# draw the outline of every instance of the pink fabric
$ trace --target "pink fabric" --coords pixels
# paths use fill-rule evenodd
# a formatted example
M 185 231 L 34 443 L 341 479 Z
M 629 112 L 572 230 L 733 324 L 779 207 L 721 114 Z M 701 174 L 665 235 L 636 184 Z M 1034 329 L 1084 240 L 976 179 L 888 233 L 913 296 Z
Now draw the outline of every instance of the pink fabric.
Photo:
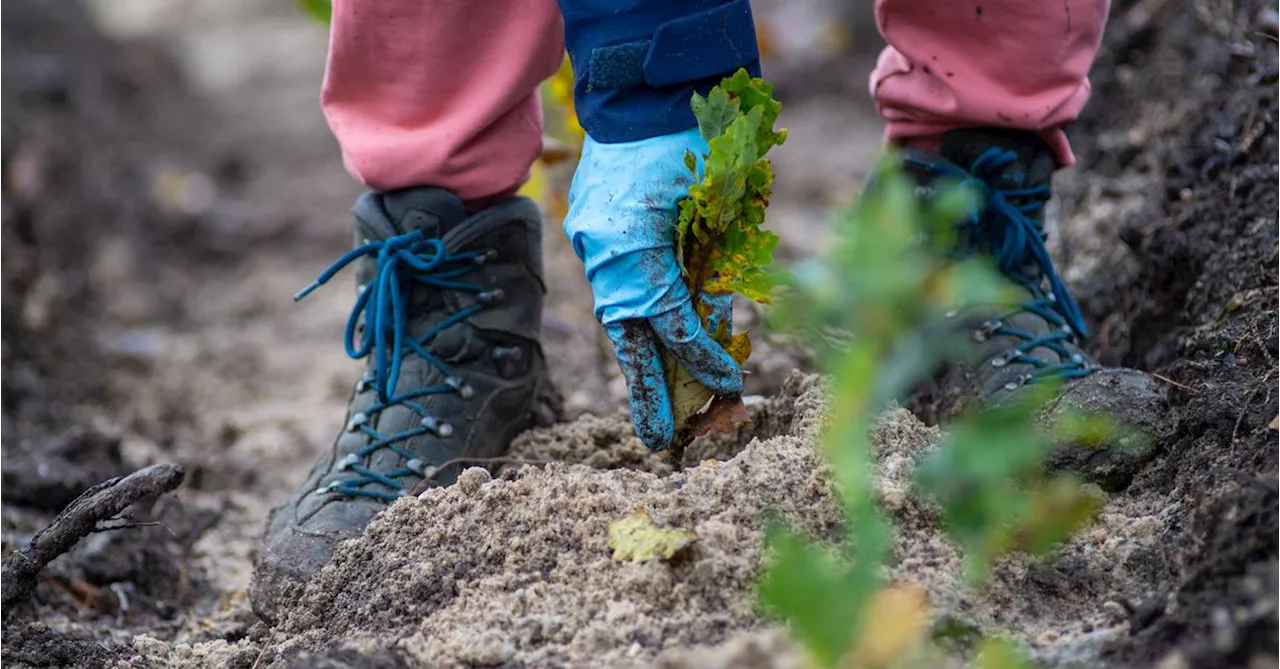
M 1061 167 L 1075 163 L 1062 125 L 1075 119 L 1089 97 L 1090 86 L 1086 76 L 1097 53 L 1109 6 L 1109 0 L 877 0 L 875 8 L 879 30 L 889 46 L 881 53 L 869 84 L 879 112 L 886 122 L 885 142 L 898 145 L 926 142 L 945 131 L 964 127 L 995 126 L 1038 131 L 1051 146 Z
M 554 0 L 336 0 L 322 104 L 351 175 L 377 191 L 429 184 L 450 189 L 469 201 L 518 188 L 541 149 L 542 117 L 536 86 L 556 71 L 563 59 L 563 23 Z M 870 88 L 886 124 L 886 141 L 895 144 L 927 144 L 949 129 L 989 125 L 1041 131 L 1063 167 L 1075 161 L 1060 125 L 1075 119 L 1091 91 L 1086 76 L 1097 51 L 1108 8 L 1108 0 L 876 0 L 878 28 L 890 46 L 882 52 Z
M 563 23 L 555 0 L 338 0 L 334 1 L 330 48 L 321 101 L 327 120 L 339 142 L 348 172 L 377 191 L 429 184 L 450 189 L 466 200 L 478 199 L 515 188 L 528 178 L 529 167 L 541 151 L 542 112 L 537 93 L 538 84 L 557 70 L 563 60 Z

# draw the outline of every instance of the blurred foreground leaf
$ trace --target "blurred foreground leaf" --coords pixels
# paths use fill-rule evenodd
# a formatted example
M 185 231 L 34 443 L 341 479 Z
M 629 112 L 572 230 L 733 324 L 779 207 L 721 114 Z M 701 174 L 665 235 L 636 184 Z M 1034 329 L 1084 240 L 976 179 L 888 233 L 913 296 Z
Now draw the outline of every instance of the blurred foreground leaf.
M 773 561 L 759 586 L 758 593 L 767 607 L 790 622 L 792 632 L 822 666 L 834 666 L 852 642 L 865 601 L 851 596 L 851 575 L 847 566 L 828 551 L 779 525 L 770 528 L 767 538 Z
M 824 257 L 804 263 L 784 282 L 769 322 L 775 329 L 805 336 L 830 380 L 830 414 L 822 445 L 843 511 L 845 534 L 834 550 L 786 530 L 775 528 L 767 535 L 771 556 L 758 590 L 765 608 L 782 617 L 818 666 L 866 669 L 939 666 L 944 648 L 925 634 L 931 616 L 921 591 L 883 583 L 883 571 L 893 546 L 894 526 L 876 501 L 876 460 L 869 434 L 877 413 L 934 374 L 940 364 L 957 359 L 972 347 L 951 317 L 963 310 L 1001 310 L 1011 306 L 1019 295 L 987 259 L 956 260 L 956 222 L 979 211 L 975 193 L 959 185 L 935 184 L 933 201 L 924 203 L 891 159 L 882 162 L 860 202 L 836 218 L 837 231 Z M 1103 500 L 1100 491 L 1068 477 L 1046 478 L 1042 468 L 1051 451 L 1048 433 L 1035 418 L 1056 387 L 1032 385 L 1022 400 L 976 413 L 948 426 L 945 442 L 916 468 L 916 486 L 940 504 L 944 528 L 964 551 L 966 573 L 974 584 L 982 581 L 995 557 L 1010 551 L 1049 552 L 1094 517 Z M 984 642 L 977 665 L 987 669 L 1015 669 L 1026 666 L 1017 647 L 1002 641 Z M 1105 439 L 1108 431 L 1094 420 L 1071 420 L 1059 430 L 1094 442 Z
M 850 656 L 853 666 L 875 668 L 892 666 L 909 657 L 916 655 L 926 640 L 930 622 L 930 612 L 925 592 L 916 585 L 890 586 L 879 591 L 868 603 L 863 627 Z
M 1046 478 L 1041 467 L 1053 448 L 1050 435 L 1032 419 L 1047 399 L 1057 393 L 1061 386 L 1049 383 L 1025 388 L 1019 400 L 974 413 L 949 426 L 947 435 L 941 447 L 923 461 L 915 473 L 918 488 L 941 505 L 947 532 L 964 548 L 966 576 L 973 584 L 984 582 L 991 560 L 1010 551 L 1041 553 L 1052 549 L 1091 521 L 1106 498 L 1100 490 L 1069 477 Z M 1090 430 L 1100 428 L 1090 423 Z
M 298 4 L 305 14 L 327 25 L 330 23 L 332 15 L 332 5 L 331 0 L 297 0 Z

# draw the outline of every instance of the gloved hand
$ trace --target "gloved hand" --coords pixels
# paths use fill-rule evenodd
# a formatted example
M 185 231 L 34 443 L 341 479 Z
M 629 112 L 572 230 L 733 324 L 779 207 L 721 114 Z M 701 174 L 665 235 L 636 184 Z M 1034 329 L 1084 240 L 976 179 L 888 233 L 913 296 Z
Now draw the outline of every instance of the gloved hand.
M 742 373 L 730 355 L 708 335 L 695 312 L 674 254 L 673 234 L 679 200 L 686 196 L 693 177 L 683 162 L 686 150 L 692 150 L 700 161 L 708 146 L 696 129 L 632 142 L 601 144 L 587 136 L 569 194 L 569 210 L 563 225 L 577 256 L 584 261 L 595 304 L 595 314 L 614 346 L 616 358 L 628 385 L 631 411 L 636 433 L 650 449 L 661 450 L 670 445 L 674 437 L 674 420 L 660 355 L 661 348 L 670 351 L 692 376 L 716 394 L 734 394 L 742 392 Z M 730 318 L 730 295 L 702 296 L 713 309 L 708 323 L 712 331 Z

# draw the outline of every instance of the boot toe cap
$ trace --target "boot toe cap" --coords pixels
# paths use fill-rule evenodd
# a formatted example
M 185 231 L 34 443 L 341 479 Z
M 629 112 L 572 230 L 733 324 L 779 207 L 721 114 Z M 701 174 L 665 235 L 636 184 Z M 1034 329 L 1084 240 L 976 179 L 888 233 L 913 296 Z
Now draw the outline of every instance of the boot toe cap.
M 328 563 L 340 543 L 361 534 L 368 523 L 382 507 L 376 504 L 342 499 L 323 506 L 315 513 L 299 522 L 295 520 L 293 505 L 284 507 L 273 516 L 263 550 L 256 564 L 250 590 L 251 605 L 258 616 L 273 624 L 280 621 L 281 602 L 291 601 L 300 596 L 307 582 Z
M 1148 374 L 1128 369 L 1104 369 L 1069 384 L 1045 417 L 1052 425 L 1068 413 L 1101 416 L 1114 423 L 1116 429 L 1099 443 L 1068 437 L 1058 445 L 1048 464 L 1049 471 L 1066 471 L 1075 473 L 1109 491 L 1124 489 L 1142 468 L 1155 457 L 1160 441 L 1169 435 L 1172 426 L 1169 405 L 1165 391 Z

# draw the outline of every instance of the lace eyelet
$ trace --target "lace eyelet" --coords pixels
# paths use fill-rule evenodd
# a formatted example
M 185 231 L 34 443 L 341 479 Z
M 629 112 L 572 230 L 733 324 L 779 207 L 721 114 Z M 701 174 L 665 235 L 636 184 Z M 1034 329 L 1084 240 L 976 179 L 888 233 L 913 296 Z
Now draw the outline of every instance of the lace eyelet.
M 1010 391 L 1019 389 L 1032 379 L 1031 374 L 1024 374 L 1026 375 L 1021 375 L 1005 384 L 1004 389 Z
M 355 453 L 350 453 L 337 463 L 337 468 L 340 470 L 346 470 L 360 462 L 361 458 Z
M 359 430 L 359 428 L 367 424 L 369 419 L 367 415 L 362 412 L 358 412 L 351 417 L 346 426 L 346 430 L 353 433 Z
M 1010 349 L 992 358 L 990 364 L 994 367 L 1000 368 L 1006 366 L 1023 354 L 1017 349 Z
M 483 304 L 488 305 L 498 304 L 504 301 L 505 297 L 505 292 L 500 289 L 494 289 L 494 290 L 482 292 L 477 295 L 477 300 Z
M 993 319 L 985 322 L 977 329 L 971 332 L 971 336 L 975 341 L 984 342 L 988 340 L 997 330 L 1003 326 L 1003 322 L 999 319 Z
M 473 399 L 475 391 L 473 387 L 466 383 L 459 377 L 449 377 L 445 379 L 445 384 L 449 386 L 465 400 Z
M 420 426 L 430 431 L 439 437 L 446 438 L 450 437 L 453 433 L 453 428 L 449 423 L 440 421 L 432 416 L 424 416 L 419 422 Z

